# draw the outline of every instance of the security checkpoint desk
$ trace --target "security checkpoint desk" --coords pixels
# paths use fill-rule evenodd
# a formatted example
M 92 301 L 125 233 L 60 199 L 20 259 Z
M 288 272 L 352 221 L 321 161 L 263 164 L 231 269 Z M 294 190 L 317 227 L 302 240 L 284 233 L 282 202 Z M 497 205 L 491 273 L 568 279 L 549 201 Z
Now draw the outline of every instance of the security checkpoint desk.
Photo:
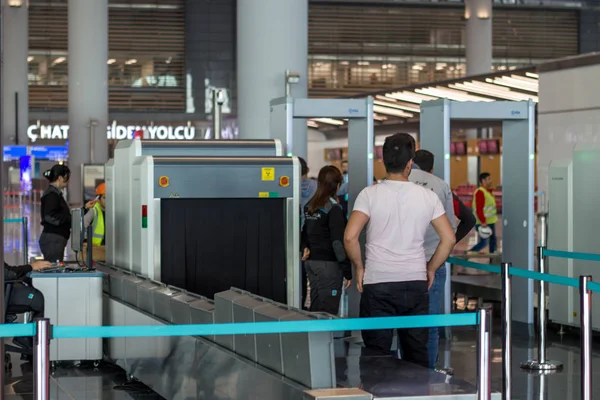
M 101 326 L 103 314 L 102 285 L 104 273 L 92 271 L 81 272 L 73 271 L 71 272 L 32 272 L 30 276 L 34 287 L 42 292 L 45 302 L 45 315 L 52 325 L 69 326 Z M 52 340 L 50 344 L 50 361 L 77 361 L 90 360 L 97 361 L 102 360 L 102 338 L 88 338 L 86 339 L 60 339 Z

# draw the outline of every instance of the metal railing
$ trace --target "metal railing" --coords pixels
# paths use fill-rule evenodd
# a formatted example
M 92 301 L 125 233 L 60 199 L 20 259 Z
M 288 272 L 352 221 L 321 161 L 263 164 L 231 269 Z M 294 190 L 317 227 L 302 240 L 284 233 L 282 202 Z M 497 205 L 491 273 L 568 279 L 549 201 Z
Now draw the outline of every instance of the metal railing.
M 600 262 L 600 254 L 548 250 L 544 247 L 538 246 L 538 264 L 539 272 L 514 267 L 509 263 L 504 263 L 497 265 L 478 263 L 450 256 L 448 260 L 451 264 L 502 275 L 502 331 L 503 373 L 502 380 L 504 400 L 512 399 L 512 324 L 511 285 L 512 277 L 516 277 L 535 280 L 540 282 L 540 290 L 538 290 L 538 328 L 537 359 L 521 363 L 522 368 L 538 371 L 542 373 L 563 368 L 561 361 L 551 361 L 546 358 L 546 324 L 546 307 L 544 283 L 548 283 L 578 288 L 580 296 L 581 366 L 581 400 L 592 400 L 592 365 L 591 361 L 592 313 L 592 292 L 600 292 L 600 283 L 592 282 L 590 276 L 582 276 L 575 278 L 546 273 L 545 268 L 547 257 L 557 257 Z
M 314 332 L 326 332 L 387 329 L 425 328 L 444 326 L 478 326 L 478 373 L 477 396 L 478 400 L 491 400 L 490 370 L 491 366 L 491 310 L 481 309 L 477 313 L 407 316 L 395 317 L 363 318 L 307 321 L 293 321 L 246 323 L 135 326 L 51 326 L 48 317 L 26 324 L 0 324 L 0 337 L 34 336 L 35 340 L 35 399 L 40 400 L 49 400 L 49 343 L 53 339 L 138 337 L 208 336 Z

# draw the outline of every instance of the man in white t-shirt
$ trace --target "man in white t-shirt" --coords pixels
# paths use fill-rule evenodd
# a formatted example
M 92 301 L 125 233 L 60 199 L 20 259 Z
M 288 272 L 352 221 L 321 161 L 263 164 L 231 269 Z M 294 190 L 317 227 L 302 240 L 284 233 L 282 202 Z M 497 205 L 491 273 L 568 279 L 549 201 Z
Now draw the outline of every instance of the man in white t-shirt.
M 345 232 L 345 245 L 347 253 L 355 267 L 355 278 L 358 290 L 361 294 L 360 317 L 375 317 L 417 315 L 427 315 L 429 311 L 428 291 L 434 279 L 436 271 L 450 255 L 455 243 L 454 231 L 436 193 L 408 181 L 415 153 L 415 142 L 412 136 L 404 133 L 398 133 L 386 139 L 383 149 L 384 164 L 387 172 L 387 179 L 380 184 L 366 188 L 358 196 Z M 429 333 L 427 328 L 399 330 L 400 345 L 403 359 L 429 368 L 427 343 Z M 362 331 L 365 346 L 376 353 L 389 355 L 393 337 L 393 330 Z M 427 229 L 431 223 L 439 236 L 440 242 L 433 256 L 427 261 L 424 248 L 424 240 Z M 366 225 L 366 264 L 364 266 L 358 237 Z

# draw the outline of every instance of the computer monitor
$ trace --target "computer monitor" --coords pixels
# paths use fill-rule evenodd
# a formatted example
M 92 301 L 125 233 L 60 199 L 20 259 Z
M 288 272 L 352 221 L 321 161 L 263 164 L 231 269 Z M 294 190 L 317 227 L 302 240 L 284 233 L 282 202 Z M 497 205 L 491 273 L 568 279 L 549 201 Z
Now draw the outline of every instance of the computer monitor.
M 465 141 L 461 141 L 459 142 L 455 142 L 455 155 L 458 156 L 466 156 L 467 154 L 467 144 Z
M 480 140 L 478 141 L 478 145 L 479 153 L 482 154 L 489 154 L 488 151 L 488 145 L 487 140 Z
M 495 139 L 491 139 L 487 141 L 487 154 L 498 154 L 500 153 L 499 148 L 499 140 Z

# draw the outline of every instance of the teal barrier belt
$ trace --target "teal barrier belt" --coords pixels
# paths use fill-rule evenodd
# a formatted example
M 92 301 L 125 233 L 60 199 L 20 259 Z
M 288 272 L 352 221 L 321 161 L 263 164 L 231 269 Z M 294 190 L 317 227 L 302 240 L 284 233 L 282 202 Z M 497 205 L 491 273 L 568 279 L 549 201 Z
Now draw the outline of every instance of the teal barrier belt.
M 510 275 L 529 279 L 547 282 L 556 284 L 561 285 L 573 287 L 579 287 L 579 280 L 576 278 L 567 277 L 556 275 L 527 270 L 513 267 L 509 269 Z
M 594 292 L 599 292 L 600 294 L 600 284 L 595 282 L 588 282 L 588 289 Z
M 469 268 L 474 269 L 480 270 L 493 273 L 500 274 L 501 270 L 500 266 L 480 263 L 473 262 L 465 259 L 453 257 L 449 257 L 447 260 L 449 263 Z
M 30 323 L 24 324 L 16 323 L 14 324 L 0 324 L 0 338 L 16 337 L 27 336 L 35 336 L 36 332 L 36 327 L 34 323 Z
M 24 222 L 24 218 L 4 218 L 3 221 L 5 223 L 22 223 Z
M 547 249 L 543 249 L 543 255 L 549 257 L 561 258 L 582 260 L 587 261 L 595 261 L 600 262 L 600 254 L 585 253 L 579 252 L 573 252 L 554 250 Z
M 579 287 L 579 281 L 577 278 L 573 278 L 550 274 L 536 272 L 514 267 L 509 268 L 510 275 L 529 279 L 548 282 L 556 284 L 574 287 Z M 487 264 L 477 263 L 463 259 L 454 257 L 449 257 L 447 262 L 465 267 L 489 272 L 499 274 L 501 273 L 501 267 L 499 266 Z
M 290 333 L 367 330 L 384 329 L 426 328 L 444 326 L 467 326 L 477 324 L 477 313 L 466 313 L 464 314 L 436 315 L 429 315 L 394 317 L 366 318 L 323 320 L 246 323 L 173 325 L 155 326 L 54 326 L 52 331 L 54 339 L 67 338 L 97 338 L 195 336 Z

